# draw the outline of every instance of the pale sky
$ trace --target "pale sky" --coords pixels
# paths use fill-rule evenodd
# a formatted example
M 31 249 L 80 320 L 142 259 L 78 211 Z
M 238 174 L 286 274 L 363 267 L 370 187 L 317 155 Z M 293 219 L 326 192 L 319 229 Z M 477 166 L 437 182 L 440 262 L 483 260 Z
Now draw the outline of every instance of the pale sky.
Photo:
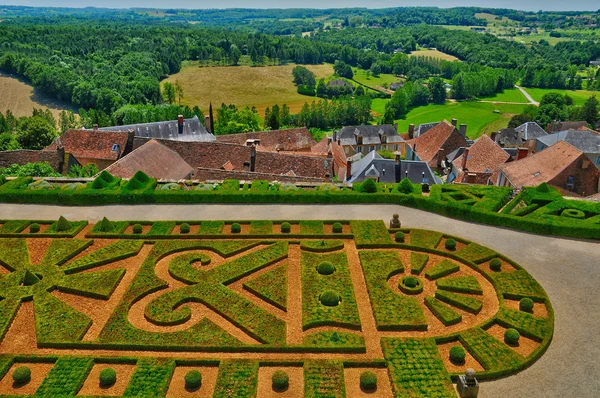
M 171 0 L 167 2 L 155 0 L 23 0 L 0 0 L 0 4 L 11 5 L 68 7 L 82 7 L 91 6 L 109 8 L 127 8 L 134 7 L 157 8 L 191 8 L 195 9 L 210 8 L 340 8 L 357 7 L 378 8 L 412 6 L 429 6 L 446 7 L 471 6 L 519 9 L 531 11 L 546 10 L 560 10 L 564 11 L 595 10 L 600 9 L 600 2 L 596 0 L 580 0 L 567 2 L 563 0 L 546 0 L 542 2 L 529 0 L 287 0 L 283 1 L 265 0 L 221 0 L 217 2 L 210 0 Z

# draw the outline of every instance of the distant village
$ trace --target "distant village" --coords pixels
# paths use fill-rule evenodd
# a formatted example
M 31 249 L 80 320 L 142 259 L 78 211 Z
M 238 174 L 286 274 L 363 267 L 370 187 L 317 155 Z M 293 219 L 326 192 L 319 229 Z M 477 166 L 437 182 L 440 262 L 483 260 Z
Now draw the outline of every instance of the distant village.
M 37 162 L 46 162 L 64 176 L 72 166 L 96 165 L 99 171 L 105 170 L 117 177 L 130 178 L 139 170 L 152 177 L 163 181 L 196 180 L 206 182 L 234 179 L 243 181 L 264 180 L 284 183 L 349 184 L 370 179 L 385 183 L 396 183 L 406 178 L 425 187 L 435 184 L 475 184 L 513 187 L 517 191 L 524 187 L 547 183 L 559 189 L 564 195 L 600 200 L 600 132 L 593 130 L 584 122 L 556 122 L 543 127 L 532 121 L 515 128 L 509 128 L 472 140 L 467 137 L 468 126 L 454 119 L 410 126 L 407 132 L 399 133 L 395 125 L 373 125 L 345 126 L 319 142 L 315 141 L 309 130 L 302 128 L 215 136 L 206 126 L 211 125 L 209 120 L 185 119 L 180 116 L 178 120 L 101 128 L 69 130 L 43 150 L 17 150 L 0 152 L 0 167 Z

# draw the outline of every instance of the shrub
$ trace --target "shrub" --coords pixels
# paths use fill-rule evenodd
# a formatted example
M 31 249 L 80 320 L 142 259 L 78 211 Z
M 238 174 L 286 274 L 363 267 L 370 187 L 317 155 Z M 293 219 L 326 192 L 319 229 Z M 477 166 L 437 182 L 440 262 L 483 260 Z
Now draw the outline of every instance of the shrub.
M 241 231 L 241 225 L 238 223 L 233 223 L 231 226 L 231 232 L 234 233 L 240 233 Z
M 403 232 L 399 231 L 395 233 L 395 241 L 399 243 L 404 243 L 405 241 L 405 236 Z
M 113 232 L 115 229 L 115 227 L 112 222 L 110 222 L 105 216 L 101 221 L 99 226 L 97 227 L 97 231 L 102 232 Z
M 455 250 L 456 248 L 456 241 L 453 239 L 447 239 L 445 242 L 445 248 L 448 250 Z
M 409 276 L 403 280 L 403 283 L 408 287 L 413 288 L 417 286 L 418 285 L 418 281 L 416 278 Z
M 291 227 L 290 223 L 286 222 L 285 222 L 281 224 L 281 232 L 284 233 L 290 233 L 291 231 Z
M 327 291 L 323 293 L 322 293 L 320 297 L 320 303 L 324 305 L 329 307 L 333 307 L 339 305 L 340 301 L 340 297 L 339 294 L 333 291 Z
M 463 364 L 465 361 L 466 356 L 466 352 L 464 348 L 460 346 L 452 346 L 450 350 L 449 357 L 451 362 L 455 364 Z
M 400 280 L 398 287 L 403 293 L 411 295 L 414 294 L 418 294 L 422 292 L 424 287 L 422 283 L 416 277 L 412 276 L 407 276 Z
M 115 384 L 117 378 L 116 371 L 112 368 L 104 368 L 100 373 L 99 377 L 100 385 L 104 387 L 111 386 Z
M 289 377 L 288 375 L 285 371 L 279 370 L 272 375 L 272 386 L 273 390 L 278 391 L 283 391 L 287 389 L 289 385 Z
M 335 271 L 335 267 L 332 263 L 328 261 L 325 261 L 320 263 L 317 267 L 317 272 L 322 275 L 330 275 L 334 273 Z
M 141 234 L 143 230 L 143 229 L 142 225 L 138 224 L 134 224 L 132 228 L 133 233 L 136 234 Z
M 342 233 L 343 229 L 343 227 L 341 223 L 337 222 L 333 224 L 332 228 L 332 232 L 335 233 Z
M 40 225 L 36 223 L 30 225 L 30 233 L 36 233 L 40 231 Z
M 197 370 L 191 370 L 186 373 L 186 374 L 184 378 L 185 382 L 185 388 L 188 389 L 196 389 L 200 387 L 202 383 L 202 377 L 201 373 Z
M 14 382 L 21 385 L 26 384 L 31 380 L 31 371 L 29 367 L 25 366 L 19 366 L 19 367 L 15 369 L 12 375 L 13 379 Z
M 543 182 L 536 188 L 538 192 L 546 193 L 550 192 L 550 188 L 548 184 L 545 182 Z
M 504 335 L 504 339 L 506 343 L 510 345 L 517 345 L 520 338 L 520 334 L 516 329 L 510 328 L 505 331 Z
M 73 227 L 71 223 L 65 218 L 62 216 L 60 216 L 57 222 L 56 227 L 56 231 L 59 232 L 63 232 L 71 230 Z
M 398 188 L 397 188 L 400 193 L 407 194 L 413 193 L 414 189 L 412 182 L 407 178 L 403 178 L 398 185 Z
M 500 259 L 496 258 L 495 258 L 490 261 L 490 269 L 496 272 L 500 272 L 502 263 Z
M 184 223 L 180 225 L 180 233 L 184 234 L 188 234 L 190 231 L 190 225 L 188 223 Z
M 377 387 L 377 376 L 374 372 L 368 371 L 366 371 L 360 374 L 360 385 L 361 389 L 368 391 L 372 391 L 376 389 Z
M 364 181 L 361 187 L 361 192 L 368 193 L 373 193 L 377 192 L 377 187 L 376 182 L 372 179 L 366 179 L 368 180 Z
M 529 298 L 522 298 L 519 303 L 519 306 L 520 310 L 526 312 L 531 313 L 533 312 L 534 304 L 533 300 Z

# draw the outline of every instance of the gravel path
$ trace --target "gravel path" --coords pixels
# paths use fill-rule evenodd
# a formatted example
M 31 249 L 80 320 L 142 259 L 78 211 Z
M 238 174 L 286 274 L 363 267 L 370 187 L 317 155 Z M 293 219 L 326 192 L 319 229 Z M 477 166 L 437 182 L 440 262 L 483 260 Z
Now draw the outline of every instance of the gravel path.
M 539 106 L 539 102 L 535 101 L 531 96 L 526 90 L 519 86 L 515 85 L 515 89 L 516 87 L 527 99 L 530 103 L 532 105 Z
M 596 292 L 600 284 L 600 243 L 596 242 L 546 237 L 505 229 L 459 221 L 434 214 L 392 205 L 157 205 L 82 207 L 70 207 L 4 204 L 0 206 L 0 219 L 57 219 L 61 214 L 73 220 L 84 219 L 95 221 L 105 215 L 112 220 L 177 220 L 214 219 L 223 220 L 293 219 L 383 219 L 387 224 L 393 213 L 399 213 L 403 227 L 426 228 L 460 236 L 482 244 L 507 255 L 525 267 L 541 284 L 546 290 L 554 307 L 556 319 L 554 340 L 546 354 L 528 369 L 514 376 L 496 381 L 483 383 L 480 398 L 513 397 L 543 398 L 556 397 L 596 397 L 600 388 L 600 302 Z

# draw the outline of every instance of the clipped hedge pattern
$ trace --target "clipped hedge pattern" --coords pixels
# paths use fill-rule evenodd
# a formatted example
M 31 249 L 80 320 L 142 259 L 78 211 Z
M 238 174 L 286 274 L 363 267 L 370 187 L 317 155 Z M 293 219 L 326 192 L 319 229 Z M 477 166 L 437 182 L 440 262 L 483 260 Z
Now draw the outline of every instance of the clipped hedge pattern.
M 152 358 L 143 358 L 138 361 L 136 369 L 123 395 L 126 396 L 165 396 L 167 392 L 171 378 L 175 369 L 175 361 L 171 360 L 163 360 Z
M 478 314 L 481 310 L 483 306 L 483 302 L 471 296 L 466 296 L 447 291 L 441 290 L 437 290 L 434 297 L 446 303 L 474 314 Z
M 312 360 L 304 362 L 304 398 L 323 398 L 327 397 L 338 398 L 345 398 L 346 396 L 344 377 L 344 367 L 342 361 L 328 360 Z
M 476 294 L 480 295 L 483 294 L 482 288 L 477 279 L 473 276 L 469 275 L 470 276 L 460 276 L 458 277 L 446 278 L 436 281 L 436 286 L 440 289 L 455 292 L 461 293 Z
M 287 265 L 283 265 L 256 277 L 248 281 L 243 284 L 244 289 L 249 291 L 271 304 L 285 311 L 287 308 L 287 301 L 288 291 L 287 289 L 288 281 L 287 277 L 288 269 Z
M 434 297 L 425 297 L 424 303 L 433 314 L 446 326 L 450 326 L 462 322 L 462 315 L 450 308 L 442 302 Z
M 223 360 L 220 365 L 215 390 L 213 394 L 213 398 L 227 398 L 231 397 L 242 398 L 252 398 L 256 397 L 258 382 L 258 373 L 259 365 L 257 361 L 243 360 Z
M 46 397 L 73 396 L 80 390 L 83 385 L 88 374 L 93 366 L 94 362 L 93 358 L 81 357 L 62 357 L 57 360 L 55 364 L 36 392 L 36 396 Z
M 447 259 L 442 260 L 442 261 L 431 268 L 424 275 L 430 280 L 435 280 L 449 275 L 459 271 L 461 267 L 456 263 Z

